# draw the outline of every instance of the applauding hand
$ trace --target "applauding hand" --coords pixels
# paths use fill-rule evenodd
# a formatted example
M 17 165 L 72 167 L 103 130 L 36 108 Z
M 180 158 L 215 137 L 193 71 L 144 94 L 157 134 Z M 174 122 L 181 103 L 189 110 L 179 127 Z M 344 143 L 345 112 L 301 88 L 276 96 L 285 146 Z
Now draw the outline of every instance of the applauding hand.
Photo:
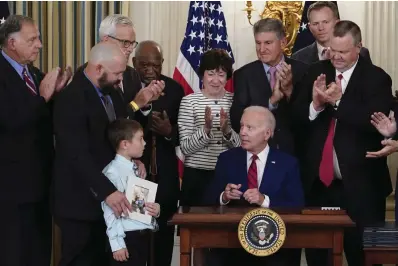
M 371 117 L 371 124 L 378 130 L 380 134 L 387 138 L 391 137 L 395 134 L 397 130 L 397 126 L 393 111 L 390 111 L 389 117 L 388 117 L 383 113 L 379 112 L 375 112 Z

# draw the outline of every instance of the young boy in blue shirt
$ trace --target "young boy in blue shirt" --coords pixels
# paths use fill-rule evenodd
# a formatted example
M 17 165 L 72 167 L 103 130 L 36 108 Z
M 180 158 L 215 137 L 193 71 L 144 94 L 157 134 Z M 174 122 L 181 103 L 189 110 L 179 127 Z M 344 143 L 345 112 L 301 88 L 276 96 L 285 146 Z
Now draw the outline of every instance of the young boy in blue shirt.
M 107 228 L 106 232 L 109 238 L 110 246 L 112 253 L 111 266 L 119 265 L 130 266 L 145 266 L 148 259 L 150 231 L 157 228 L 156 220 L 153 218 L 150 225 L 133 220 L 123 216 L 116 217 L 111 208 L 104 202 L 102 202 L 102 207 Z M 103 172 L 120 192 L 125 192 L 128 182 L 128 177 L 133 178 L 138 178 L 138 167 L 131 159 L 142 157 L 145 145 L 142 127 L 138 122 L 126 119 L 118 119 L 110 123 L 108 132 L 110 141 L 116 151 L 116 155 L 113 161 L 104 168 Z M 150 215 L 156 218 L 160 216 L 160 205 L 156 203 L 145 202 L 145 209 Z

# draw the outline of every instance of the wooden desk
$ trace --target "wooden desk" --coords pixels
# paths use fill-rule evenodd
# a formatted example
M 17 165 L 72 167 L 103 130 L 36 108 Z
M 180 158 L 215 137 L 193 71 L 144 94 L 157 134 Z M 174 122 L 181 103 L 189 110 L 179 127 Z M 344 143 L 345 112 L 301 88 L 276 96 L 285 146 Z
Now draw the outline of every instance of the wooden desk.
M 365 246 L 364 250 L 365 256 L 365 266 L 371 266 L 374 264 L 391 264 L 398 265 L 398 247 L 382 247 L 384 248 L 376 247 L 370 247 L 366 248 Z
M 241 248 L 237 234 L 237 226 L 244 215 L 254 208 L 230 208 L 226 206 L 218 207 L 181 207 L 169 222 L 171 224 L 180 226 L 180 266 L 191 266 L 191 248 Z M 274 209 L 282 218 L 286 225 L 287 236 L 283 248 L 325 248 L 333 250 L 333 266 L 343 266 L 343 240 L 344 228 L 355 225 L 344 212 L 322 212 L 318 211 L 310 212 L 306 212 L 299 210 L 280 210 Z

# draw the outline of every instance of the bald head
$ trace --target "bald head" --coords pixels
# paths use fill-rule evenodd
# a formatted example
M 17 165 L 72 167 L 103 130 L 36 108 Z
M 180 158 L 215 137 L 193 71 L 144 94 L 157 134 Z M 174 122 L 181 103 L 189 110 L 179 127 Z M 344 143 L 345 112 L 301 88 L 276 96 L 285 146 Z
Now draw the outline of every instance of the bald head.
M 125 61 L 127 65 L 127 61 L 125 56 L 121 49 L 116 45 L 112 43 L 100 42 L 93 47 L 90 52 L 89 59 L 88 63 L 94 65 L 107 63 L 116 60 L 121 62 Z
M 119 47 L 115 44 L 108 42 L 102 42 L 97 44 L 92 48 L 89 56 L 89 60 L 85 71 L 87 75 L 92 82 L 106 93 L 106 89 L 117 88 L 120 83 L 123 79 L 123 74 L 126 69 L 127 64 L 127 60 L 125 55 Z
M 242 148 L 254 154 L 260 153 L 266 146 L 269 140 L 273 135 L 275 128 L 275 124 L 276 124 L 274 115 L 266 108 L 261 106 L 250 106 L 244 110 L 241 120 L 241 124 L 240 135 L 242 143 Z
M 153 53 L 159 56 L 163 59 L 163 52 L 161 46 L 157 42 L 150 40 L 146 40 L 141 42 L 140 42 L 136 48 L 135 53 L 135 57 L 138 57 L 147 55 L 149 53 Z
M 153 80 L 159 80 L 161 75 L 163 59 L 163 54 L 161 46 L 154 41 L 148 40 L 139 43 L 136 49 L 135 55 L 133 58 L 133 63 L 134 67 L 137 71 L 141 79 L 145 84 L 149 84 Z

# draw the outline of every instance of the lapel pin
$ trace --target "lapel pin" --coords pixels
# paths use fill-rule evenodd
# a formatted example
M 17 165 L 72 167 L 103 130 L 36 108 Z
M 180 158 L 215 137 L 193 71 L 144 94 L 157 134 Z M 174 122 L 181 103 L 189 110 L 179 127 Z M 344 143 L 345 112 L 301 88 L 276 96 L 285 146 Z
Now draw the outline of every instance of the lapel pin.
M 275 161 L 271 161 L 272 164 L 275 164 Z

